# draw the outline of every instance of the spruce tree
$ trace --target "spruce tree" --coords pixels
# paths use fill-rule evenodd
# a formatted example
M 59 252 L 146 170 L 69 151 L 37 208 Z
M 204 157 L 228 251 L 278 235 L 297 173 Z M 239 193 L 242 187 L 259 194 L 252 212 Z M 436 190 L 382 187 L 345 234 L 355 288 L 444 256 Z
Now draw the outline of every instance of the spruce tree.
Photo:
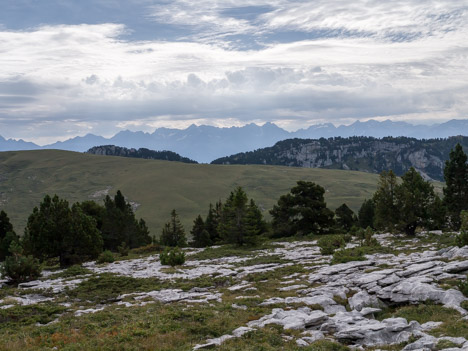
M 186 240 L 185 231 L 175 210 L 176 209 L 172 209 L 170 221 L 165 224 L 162 230 L 161 238 L 160 239 L 160 243 L 165 246 L 176 247 L 183 247 L 187 244 Z
M 192 239 L 191 243 L 190 243 L 192 247 L 200 248 L 209 246 L 212 244 L 209 232 L 205 229 L 205 224 L 201 216 L 199 214 L 194 221 L 194 223 L 193 227 L 191 231 Z
M 444 175 L 446 185 L 443 190 L 444 194 L 444 201 L 449 219 L 450 225 L 452 228 L 456 229 L 460 228 L 460 211 L 468 209 L 468 172 L 467 157 L 461 145 L 457 144 L 454 149 L 451 150 L 449 157 L 445 164 Z

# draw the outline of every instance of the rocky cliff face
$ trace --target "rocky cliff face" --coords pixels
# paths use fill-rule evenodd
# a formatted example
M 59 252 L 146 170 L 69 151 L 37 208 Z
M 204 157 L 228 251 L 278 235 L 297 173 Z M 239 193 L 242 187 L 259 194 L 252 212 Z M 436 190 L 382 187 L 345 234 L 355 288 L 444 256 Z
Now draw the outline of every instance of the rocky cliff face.
M 351 138 L 336 138 L 312 140 L 308 139 L 293 139 L 282 141 L 269 148 L 261 149 L 252 152 L 238 154 L 213 161 L 213 163 L 234 164 L 266 164 L 313 168 L 339 168 L 349 170 L 355 170 L 376 173 L 391 169 L 395 171 L 397 175 L 402 175 L 412 166 L 427 179 L 443 180 L 443 168 L 451 150 L 457 143 L 461 143 L 463 147 L 468 148 L 468 137 L 456 137 L 445 139 L 439 139 L 419 140 L 411 138 L 387 138 L 379 139 L 368 137 L 353 137 Z

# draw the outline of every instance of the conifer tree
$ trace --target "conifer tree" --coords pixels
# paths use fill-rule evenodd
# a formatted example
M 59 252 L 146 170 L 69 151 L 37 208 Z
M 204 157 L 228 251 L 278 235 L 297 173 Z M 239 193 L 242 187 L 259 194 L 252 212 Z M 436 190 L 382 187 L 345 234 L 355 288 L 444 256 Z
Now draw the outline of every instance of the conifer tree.
M 247 195 L 241 187 L 237 187 L 230 195 L 224 204 L 222 209 L 220 221 L 218 227 L 219 232 L 223 239 L 227 242 L 236 244 L 240 246 L 247 244 L 250 245 L 255 243 L 258 236 L 264 229 L 264 224 L 262 215 L 254 201 L 249 202 Z
M 358 212 L 359 227 L 364 228 L 368 228 L 366 227 L 374 228 L 375 207 L 374 202 L 370 199 L 365 199 Z
M 32 214 L 29 216 L 26 228 L 24 241 L 26 250 L 34 256 L 42 260 L 48 258 L 59 257 L 61 267 L 82 262 L 96 257 L 102 250 L 102 238 L 96 226 L 95 220 L 91 217 L 84 214 L 79 205 L 75 205 L 70 209 L 68 202 L 60 198 L 56 195 L 52 198 L 47 194 L 39 207 L 35 207 Z
M 443 190 L 444 194 L 444 203 L 446 207 L 451 227 L 455 229 L 459 228 L 461 223 L 460 218 L 460 211 L 468 209 L 468 172 L 467 157 L 461 145 L 457 144 L 454 149 L 451 150 L 449 160 L 446 161 L 444 171 L 444 176 L 446 185 Z
M 386 230 L 393 232 L 399 219 L 399 212 L 397 206 L 397 199 L 396 195 L 397 185 L 397 180 L 396 176 L 392 170 L 388 171 L 385 171 L 380 174 L 377 191 L 375 193 L 373 199 L 375 206 L 375 219 L 374 224 L 377 229 Z
M 172 209 L 170 221 L 165 224 L 163 228 L 160 240 L 160 243 L 165 246 L 176 247 L 182 247 L 186 246 L 187 242 L 186 240 L 185 231 L 175 210 L 176 209 Z
M 245 243 L 251 245 L 258 243 L 259 234 L 260 235 L 267 231 L 266 223 L 260 210 L 253 199 L 251 199 L 247 209 L 247 212 L 245 220 L 246 226 L 246 231 L 244 239 Z
M 18 242 L 20 238 L 16 234 L 13 229 L 13 225 L 11 223 L 7 213 L 2 210 L 0 213 L 0 260 L 4 260 L 8 256 L 10 255 L 9 249 L 11 244 L 13 241 Z
M 343 228 L 345 231 L 349 231 L 353 225 L 357 222 L 357 219 L 353 211 L 344 203 L 342 205 L 338 207 L 335 211 L 336 221 L 339 227 Z
M 130 204 L 126 202 L 125 198 L 119 190 L 112 200 L 111 196 L 106 196 L 104 203 L 104 210 L 102 220 L 102 226 L 101 230 L 105 249 L 115 251 L 124 243 L 131 248 L 139 247 L 151 243 L 151 238 L 149 234 L 149 231 L 144 220 L 137 220 Z
M 423 226 L 427 227 L 429 223 L 431 209 L 434 205 L 435 197 L 433 187 L 429 182 L 424 180 L 420 174 L 412 167 L 402 177 L 402 183 L 397 186 L 396 194 L 397 200 L 397 207 L 400 213 L 398 224 L 398 228 L 403 231 L 408 235 L 414 235 L 415 231 L 418 226 Z
M 191 245 L 193 247 L 200 248 L 209 246 L 212 244 L 209 232 L 205 229 L 205 224 L 201 216 L 199 214 L 194 221 L 194 223 L 193 227 L 191 231 L 192 238 Z
M 272 224 L 276 236 L 288 236 L 297 234 L 304 235 L 314 233 L 319 234 L 327 232 L 334 224 L 334 215 L 332 211 L 328 209 L 324 200 L 325 189 L 319 185 L 312 182 L 302 181 L 298 181 L 296 186 L 291 189 L 290 193 L 281 196 L 277 203 L 270 212 L 273 218 Z
M 222 205 L 221 201 L 217 201 L 215 209 L 210 202 L 208 213 L 205 222 L 205 228 L 210 236 L 210 240 L 212 244 L 219 242 L 221 239 L 220 235 L 218 231 L 219 220 L 221 216 Z

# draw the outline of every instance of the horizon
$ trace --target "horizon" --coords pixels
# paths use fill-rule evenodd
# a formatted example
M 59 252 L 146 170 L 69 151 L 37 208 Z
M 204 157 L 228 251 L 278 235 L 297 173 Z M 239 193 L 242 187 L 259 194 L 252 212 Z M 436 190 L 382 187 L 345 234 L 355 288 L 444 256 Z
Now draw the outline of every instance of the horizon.
M 0 134 L 7 138 L 19 138 L 44 144 L 88 133 L 110 136 L 124 129 L 148 131 L 160 127 L 184 128 L 191 124 L 222 127 L 271 122 L 286 130 L 294 130 L 321 123 L 341 125 L 370 119 L 404 121 L 419 124 L 431 124 L 468 116 L 468 5 L 453 0 L 424 2 L 411 0 L 404 3 L 358 0 L 351 4 L 342 0 L 306 2 L 295 0 L 253 0 L 225 1 L 205 0 L 195 3 L 185 0 L 132 0 L 124 1 L 23 0 L 3 4 L 0 16 Z
M 295 133 L 301 130 L 306 130 L 311 127 L 323 125 L 333 125 L 334 128 L 344 127 L 348 127 L 357 123 L 375 122 L 382 123 L 386 122 L 397 123 L 406 123 L 415 126 L 421 125 L 430 126 L 438 125 L 453 121 L 459 121 L 468 120 L 468 118 L 450 119 L 441 122 L 427 123 L 413 123 L 405 121 L 394 121 L 389 119 L 381 120 L 371 118 L 364 121 L 358 119 L 351 123 L 347 124 L 338 124 L 330 122 L 313 124 L 293 130 L 286 129 L 273 122 L 268 121 L 261 124 L 253 122 L 247 123 L 243 125 L 221 126 L 202 124 L 197 125 L 194 122 L 186 127 L 174 128 L 162 126 L 163 127 L 157 127 L 151 131 L 124 129 L 110 135 L 99 135 L 90 132 L 82 135 L 77 135 L 60 140 L 53 140 L 47 143 L 38 143 L 33 140 L 28 140 L 20 138 L 6 138 L 0 133 L 0 137 L 2 137 L 6 140 L 21 141 L 33 143 L 38 146 L 42 147 L 57 143 L 66 141 L 77 138 L 83 138 L 90 135 L 110 139 L 123 132 L 142 133 L 150 135 L 160 129 L 168 129 L 181 131 L 186 130 L 193 126 L 198 127 L 210 127 L 222 129 L 243 128 L 249 125 L 255 125 L 258 127 L 262 127 L 267 124 L 271 124 L 289 133 Z

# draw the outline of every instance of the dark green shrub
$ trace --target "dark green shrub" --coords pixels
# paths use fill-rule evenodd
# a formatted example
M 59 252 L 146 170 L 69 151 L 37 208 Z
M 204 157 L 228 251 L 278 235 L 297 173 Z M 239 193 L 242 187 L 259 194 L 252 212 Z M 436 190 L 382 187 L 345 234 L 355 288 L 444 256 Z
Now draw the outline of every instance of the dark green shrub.
M 157 243 L 153 243 L 148 245 L 136 248 L 131 250 L 131 253 L 139 255 L 141 254 L 145 254 L 154 253 L 158 252 L 158 253 L 162 251 L 162 247 L 161 245 Z
M 351 261 L 363 261 L 365 260 L 364 251 L 362 248 L 356 247 L 357 248 L 341 249 L 337 251 L 333 254 L 332 263 L 333 264 L 350 262 Z
M 468 245 L 468 211 L 461 211 L 460 215 L 461 221 L 461 223 L 460 234 L 455 238 L 457 246 L 462 247 L 466 245 Z
M 41 274 L 41 267 L 38 260 L 31 256 L 27 256 L 23 255 L 23 250 L 21 246 L 18 242 L 14 241 L 11 243 L 10 250 L 11 256 L 7 256 L 0 270 L 2 276 L 6 278 L 13 283 L 16 284 L 37 279 Z
M 381 246 L 377 239 L 373 237 L 374 232 L 373 231 L 371 227 L 367 227 L 364 233 L 364 241 L 361 245 L 361 246 L 374 247 L 379 247 Z
M 181 265 L 186 262 L 185 261 L 185 254 L 180 248 L 177 247 L 173 248 L 166 248 L 160 255 L 160 260 L 162 265 L 168 265 L 172 266 Z
M 96 262 L 100 264 L 103 263 L 110 263 L 114 262 L 115 259 L 114 256 L 111 251 L 107 250 L 104 250 L 99 256 Z
M 335 250 L 341 247 L 344 247 L 346 243 L 343 235 L 328 235 L 322 237 L 318 240 L 317 245 L 319 246 L 321 254 L 324 255 L 329 255 L 333 254 Z
M 122 244 L 117 248 L 119 253 L 122 257 L 127 256 L 128 256 L 129 252 L 129 246 L 125 243 L 127 242 L 122 242 Z
M 461 280 L 457 283 L 458 289 L 459 287 L 460 292 L 462 292 L 464 296 L 468 297 L 468 280 Z

